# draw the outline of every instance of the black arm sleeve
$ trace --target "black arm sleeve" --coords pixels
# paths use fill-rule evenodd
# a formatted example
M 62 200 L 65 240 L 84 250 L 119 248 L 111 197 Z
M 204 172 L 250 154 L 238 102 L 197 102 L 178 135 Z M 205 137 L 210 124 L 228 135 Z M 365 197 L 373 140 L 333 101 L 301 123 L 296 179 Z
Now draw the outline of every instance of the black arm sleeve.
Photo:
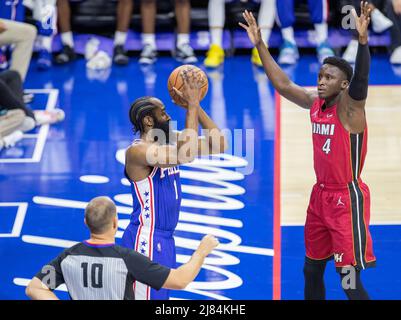
M 35 276 L 37 278 L 41 280 L 43 284 L 47 286 L 52 291 L 56 289 L 57 287 L 65 282 L 63 276 L 61 267 L 61 263 L 66 256 L 66 252 L 63 252 L 56 258 L 43 267 L 42 268 Z
M 130 251 L 125 257 L 124 260 L 126 264 L 129 273 L 138 281 L 148 285 L 157 290 L 161 288 L 165 282 L 170 272 L 170 269 L 152 261 L 146 257 L 134 251 Z
M 349 95 L 352 99 L 357 100 L 365 100 L 367 97 L 370 66 L 371 58 L 368 44 L 363 45 L 359 44 L 358 49 L 355 67 L 354 75 L 350 84 L 349 89 Z

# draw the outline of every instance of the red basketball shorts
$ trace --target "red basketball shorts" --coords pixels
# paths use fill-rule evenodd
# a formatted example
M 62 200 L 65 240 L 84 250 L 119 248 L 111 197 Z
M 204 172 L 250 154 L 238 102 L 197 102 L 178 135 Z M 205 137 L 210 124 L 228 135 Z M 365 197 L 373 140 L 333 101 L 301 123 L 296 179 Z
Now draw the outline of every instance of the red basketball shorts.
M 352 182 L 347 185 L 331 185 L 319 183 L 315 184 L 312 191 L 309 205 L 307 211 L 307 217 L 305 227 L 305 235 L 306 257 L 312 260 L 328 260 L 334 258 L 337 271 L 341 271 L 341 267 L 353 266 L 359 270 L 374 266 L 376 260 L 373 252 L 372 239 L 369 231 L 370 213 L 370 193 L 367 185 L 360 181 L 358 182 Z

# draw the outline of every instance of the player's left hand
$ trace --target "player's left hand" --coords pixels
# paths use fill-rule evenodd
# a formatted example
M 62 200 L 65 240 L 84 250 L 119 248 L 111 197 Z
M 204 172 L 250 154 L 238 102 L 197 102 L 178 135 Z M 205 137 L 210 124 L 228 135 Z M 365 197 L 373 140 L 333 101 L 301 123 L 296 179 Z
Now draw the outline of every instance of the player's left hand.
M 178 104 L 187 109 L 193 107 L 199 107 L 200 88 L 202 84 L 199 75 L 195 71 L 191 70 L 192 71 L 183 70 L 180 74 L 184 84 L 180 91 L 174 87 L 172 88 L 178 96 L 186 103 L 182 104 Z
M 247 31 L 248 36 L 250 40 L 254 46 L 258 46 L 262 42 L 261 31 L 260 27 L 258 26 L 256 20 L 253 15 L 252 12 L 248 12 L 246 9 L 243 13 L 243 16 L 247 24 L 243 24 L 242 22 L 239 22 L 239 25 Z
M 359 17 L 358 16 L 355 9 L 351 10 L 354 17 L 356 26 L 360 39 L 366 40 L 367 42 L 368 34 L 368 28 L 370 21 L 371 17 L 370 17 L 372 9 L 369 7 L 369 3 L 364 1 L 361 1 L 361 13 Z

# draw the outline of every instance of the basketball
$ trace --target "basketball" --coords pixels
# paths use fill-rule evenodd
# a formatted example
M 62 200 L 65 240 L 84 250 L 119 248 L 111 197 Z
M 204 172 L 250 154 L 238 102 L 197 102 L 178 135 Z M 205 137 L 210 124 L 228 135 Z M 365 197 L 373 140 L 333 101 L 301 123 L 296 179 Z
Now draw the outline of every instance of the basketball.
M 181 90 L 184 84 L 183 80 L 180 74 L 183 70 L 191 71 L 195 71 L 201 82 L 199 101 L 200 101 L 206 96 L 208 89 L 208 79 L 204 71 L 197 67 L 193 65 L 183 65 L 173 70 L 168 79 L 168 90 L 170 95 L 177 105 L 185 106 L 185 102 L 181 99 L 179 95 L 177 95 L 173 89 L 174 86 L 177 90 Z

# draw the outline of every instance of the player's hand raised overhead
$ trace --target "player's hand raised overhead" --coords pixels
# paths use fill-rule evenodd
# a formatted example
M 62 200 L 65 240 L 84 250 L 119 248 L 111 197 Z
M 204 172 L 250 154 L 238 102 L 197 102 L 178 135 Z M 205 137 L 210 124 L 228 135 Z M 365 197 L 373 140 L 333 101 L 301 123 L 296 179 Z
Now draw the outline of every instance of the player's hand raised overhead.
M 246 10 L 243 12 L 243 16 L 247 24 L 244 24 L 240 22 L 239 21 L 239 25 L 247 31 L 248 35 L 249 38 L 253 45 L 256 46 L 262 43 L 261 31 L 257 24 L 256 20 L 253 15 L 252 12 Z
M 361 1 L 361 13 L 359 17 L 358 16 L 355 9 L 351 10 L 354 17 L 357 31 L 358 31 L 359 37 L 363 40 L 367 42 L 368 34 L 368 28 L 370 21 L 371 9 L 368 2 Z
M 172 88 L 175 92 L 182 100 L 186 102 L 184 105 L 180 104 L 182 107 L 186 108 L 190 106 L 198 106 L 200 101 L 200 90 L 202 83 L 200 76 L 195 71 L 191 71 L 183 70 L 180 74 L 184 83 L 181 90 L 179 90 L 174 87 Z

